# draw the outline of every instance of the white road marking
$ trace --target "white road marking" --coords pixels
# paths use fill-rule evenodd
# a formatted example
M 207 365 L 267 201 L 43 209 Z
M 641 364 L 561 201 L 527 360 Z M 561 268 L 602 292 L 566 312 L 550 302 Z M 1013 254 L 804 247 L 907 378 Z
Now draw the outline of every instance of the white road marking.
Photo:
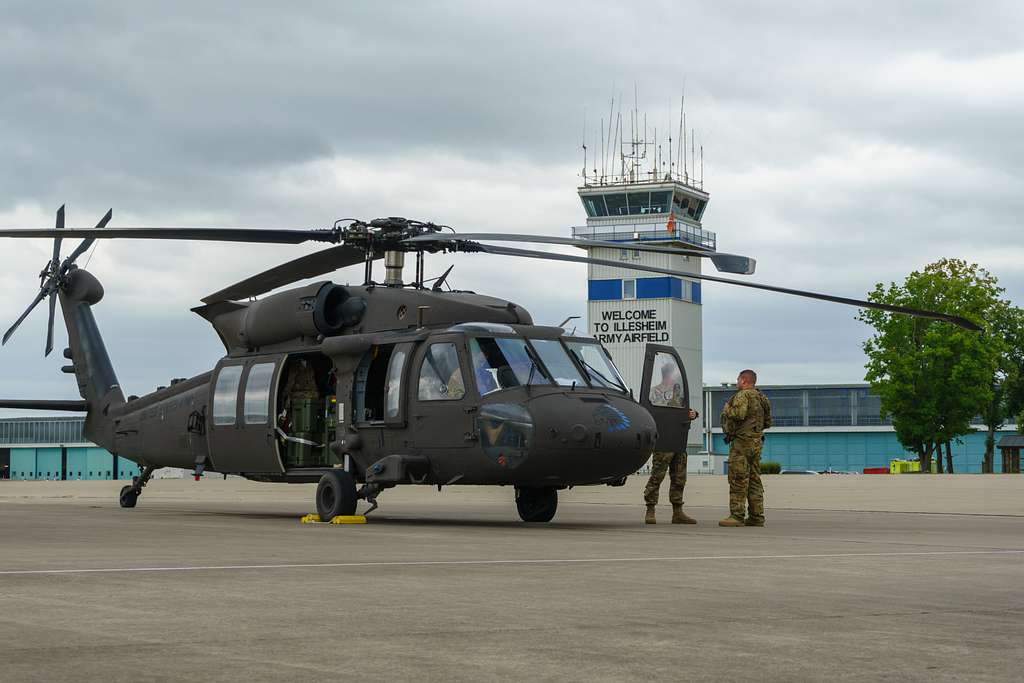
M 1007 549 L 1003 550 L 884 552 L 764 555 L 719 555 L 697 556 L 586 558 L 445 560 L 320 563 L 178 566 L 10 570 L 0 570 L 0 576 L 121 573 L 150 572 L 224 571 L 238 570 L 356 568 L 466 566 L 628 563 L 635 562 L 687 562 L 737 560 L 837 559 L 856 558 L 881 558 L 998 555 L 1024 555 L 1024 549 Z

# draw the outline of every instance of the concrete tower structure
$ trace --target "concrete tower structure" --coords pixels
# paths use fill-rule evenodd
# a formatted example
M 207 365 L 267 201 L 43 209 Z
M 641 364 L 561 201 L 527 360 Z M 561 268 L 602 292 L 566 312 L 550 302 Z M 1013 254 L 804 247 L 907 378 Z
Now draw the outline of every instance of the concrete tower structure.
M 621 266 L 588 265 L 588 331 L 606 346 L 634 394 L 639 395 L 646 343 L 658 343 L 676 348 L 685 365 L 692 406 L 702 412 L 702 291 L 700 280 L 659 275 L 631 269 L 632 263 L 701 274 L 701 258 L 642 252 L 630 249 L 630 243 L 651 242 L 682 248 L 716 250 L 716 235 L 701 228 L 701 220 L 709 199 L 700 182 L 686 173 L 639 173 L 635 165 L 631 170 L 624 162 L 625 172 L 617 176 L 584 176 L 584 184 L 577 189 L 587 214 L 587 225 L 572 228 L 573 237 L 620 242 L 621 248 L 588 248 L 591 257 L 620 262 Z M 690 453 L 702 448 L 702 430 L 695 428 L 689 432 Z

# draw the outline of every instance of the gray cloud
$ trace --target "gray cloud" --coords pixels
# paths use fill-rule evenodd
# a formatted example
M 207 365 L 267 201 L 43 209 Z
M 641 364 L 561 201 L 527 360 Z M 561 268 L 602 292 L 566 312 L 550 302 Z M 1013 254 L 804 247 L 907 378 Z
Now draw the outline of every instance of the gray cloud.
M 310 227 L 348 216 L 409 215 L 471 229 L 564 234 L 585 219 L 575 194 L 582 120 L 586 109 L 590 149 L 612 93 L 630 98 L 635 82 L 651 125 L 668 128 L 684 81 L 690 119 L 706 152 L 706 184 L 713 197 L 704 224 L 719 234 L 719 248 L 758 256 L 758 280 L 861 296 L 877 281 L 894 280 L 940 256 L 964 256 L 991 268 L 1017 302 L 1024 298 L 1019 120 L 1024 109 L 1022 11 L 1018 3 L 947 3 L 758 5 L 655 2 L 640 7 L 615 3 L 318 3 L 298 11 L 270 2 L 235 4 L 8 3 L 0 27 L 0 220 L 7 225 L 50 224 L 55 206 L 68 201 L 70 223 L 87 226 L 113 205 L 116 224 L 208 224 Z M 90 266 L 106 283 L 109 298 L 96 310 L 125 385 L 135 393 L 211 366 L 218 353 L 216 338 L 188 309 L 206 292 L 312 248 L 126 243 L 102 244 Z M 731 379 L 737 365 L 760 365 L 771 382 L 857 380 L 863 375 L 859 344 L 868 333 L 849 309 L 708 285 L 705 289 L 706 380 Z M 455 261 L 458 285 L 517 300 L 546 323 L 585 312 L 585 269 L 486 257 L 433 258 L 432 270 Z M 3 395 L 70 395 L 75 389 L 57 371 L 60 361 L 39 359 L 44 324 L 37 313 L 0 356 Z M 13 320 L 30 298 L 47 244 L 0 243 L 0 317 Z

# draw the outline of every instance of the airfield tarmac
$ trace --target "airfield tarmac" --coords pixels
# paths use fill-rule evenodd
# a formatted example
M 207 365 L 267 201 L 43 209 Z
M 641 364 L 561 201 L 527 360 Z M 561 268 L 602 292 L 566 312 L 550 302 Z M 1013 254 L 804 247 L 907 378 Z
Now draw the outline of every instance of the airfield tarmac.
M 153 480 L 135 510 L 121 510 L 115 499 L 122 482 L 0 482 L 0 677 L 4 680 L 336 680 L 353 675 L 366 679 L 648 679 L 812 680 L 837 679 L 1019 680 L 1024 664 L 1021 635 L 1024 630 L 1024 476 L 767 476 L 768 527 L 719 529 L 727 498 L 725 477 L 690 476 L 686 509 L 700 525 L 642 525 L 641 476 L 621 488 L 577 489 L 563 494 L 554 523 L 528 526 L 517 519 L 510 489 L 457 487 L 444 490 L 408 488 L 385 492 L 366 526 L 300 525 L 298 518 L 312 510 L 313 487 L 253 483 L 240 480 Z M 671 510 L 664 500 L 659 515 L 667 522 Z

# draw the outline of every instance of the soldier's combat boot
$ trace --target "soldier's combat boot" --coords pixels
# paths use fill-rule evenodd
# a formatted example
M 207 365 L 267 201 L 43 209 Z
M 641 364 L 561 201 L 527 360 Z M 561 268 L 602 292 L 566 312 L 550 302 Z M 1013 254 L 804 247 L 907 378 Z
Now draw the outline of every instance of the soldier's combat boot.
M 646 524 L 656 524 L 656 506 L 652 505 L 647 505 L 646 510 L 645 518 L 644 520 Z
M 674 505 L 673 508 L 672 524 L 697 524 L 697 520 L 685 514 L 682 509 L 682 505 Z
M 747 517 L 744 522 L 744 526 L 765 527 L 765 519 L 762 517 L 759 518 Z
M 723 519 L 719 521 L 719 527 L 744 527 L 744 521 L 735 517 L 730 515 L 730 516 Z

